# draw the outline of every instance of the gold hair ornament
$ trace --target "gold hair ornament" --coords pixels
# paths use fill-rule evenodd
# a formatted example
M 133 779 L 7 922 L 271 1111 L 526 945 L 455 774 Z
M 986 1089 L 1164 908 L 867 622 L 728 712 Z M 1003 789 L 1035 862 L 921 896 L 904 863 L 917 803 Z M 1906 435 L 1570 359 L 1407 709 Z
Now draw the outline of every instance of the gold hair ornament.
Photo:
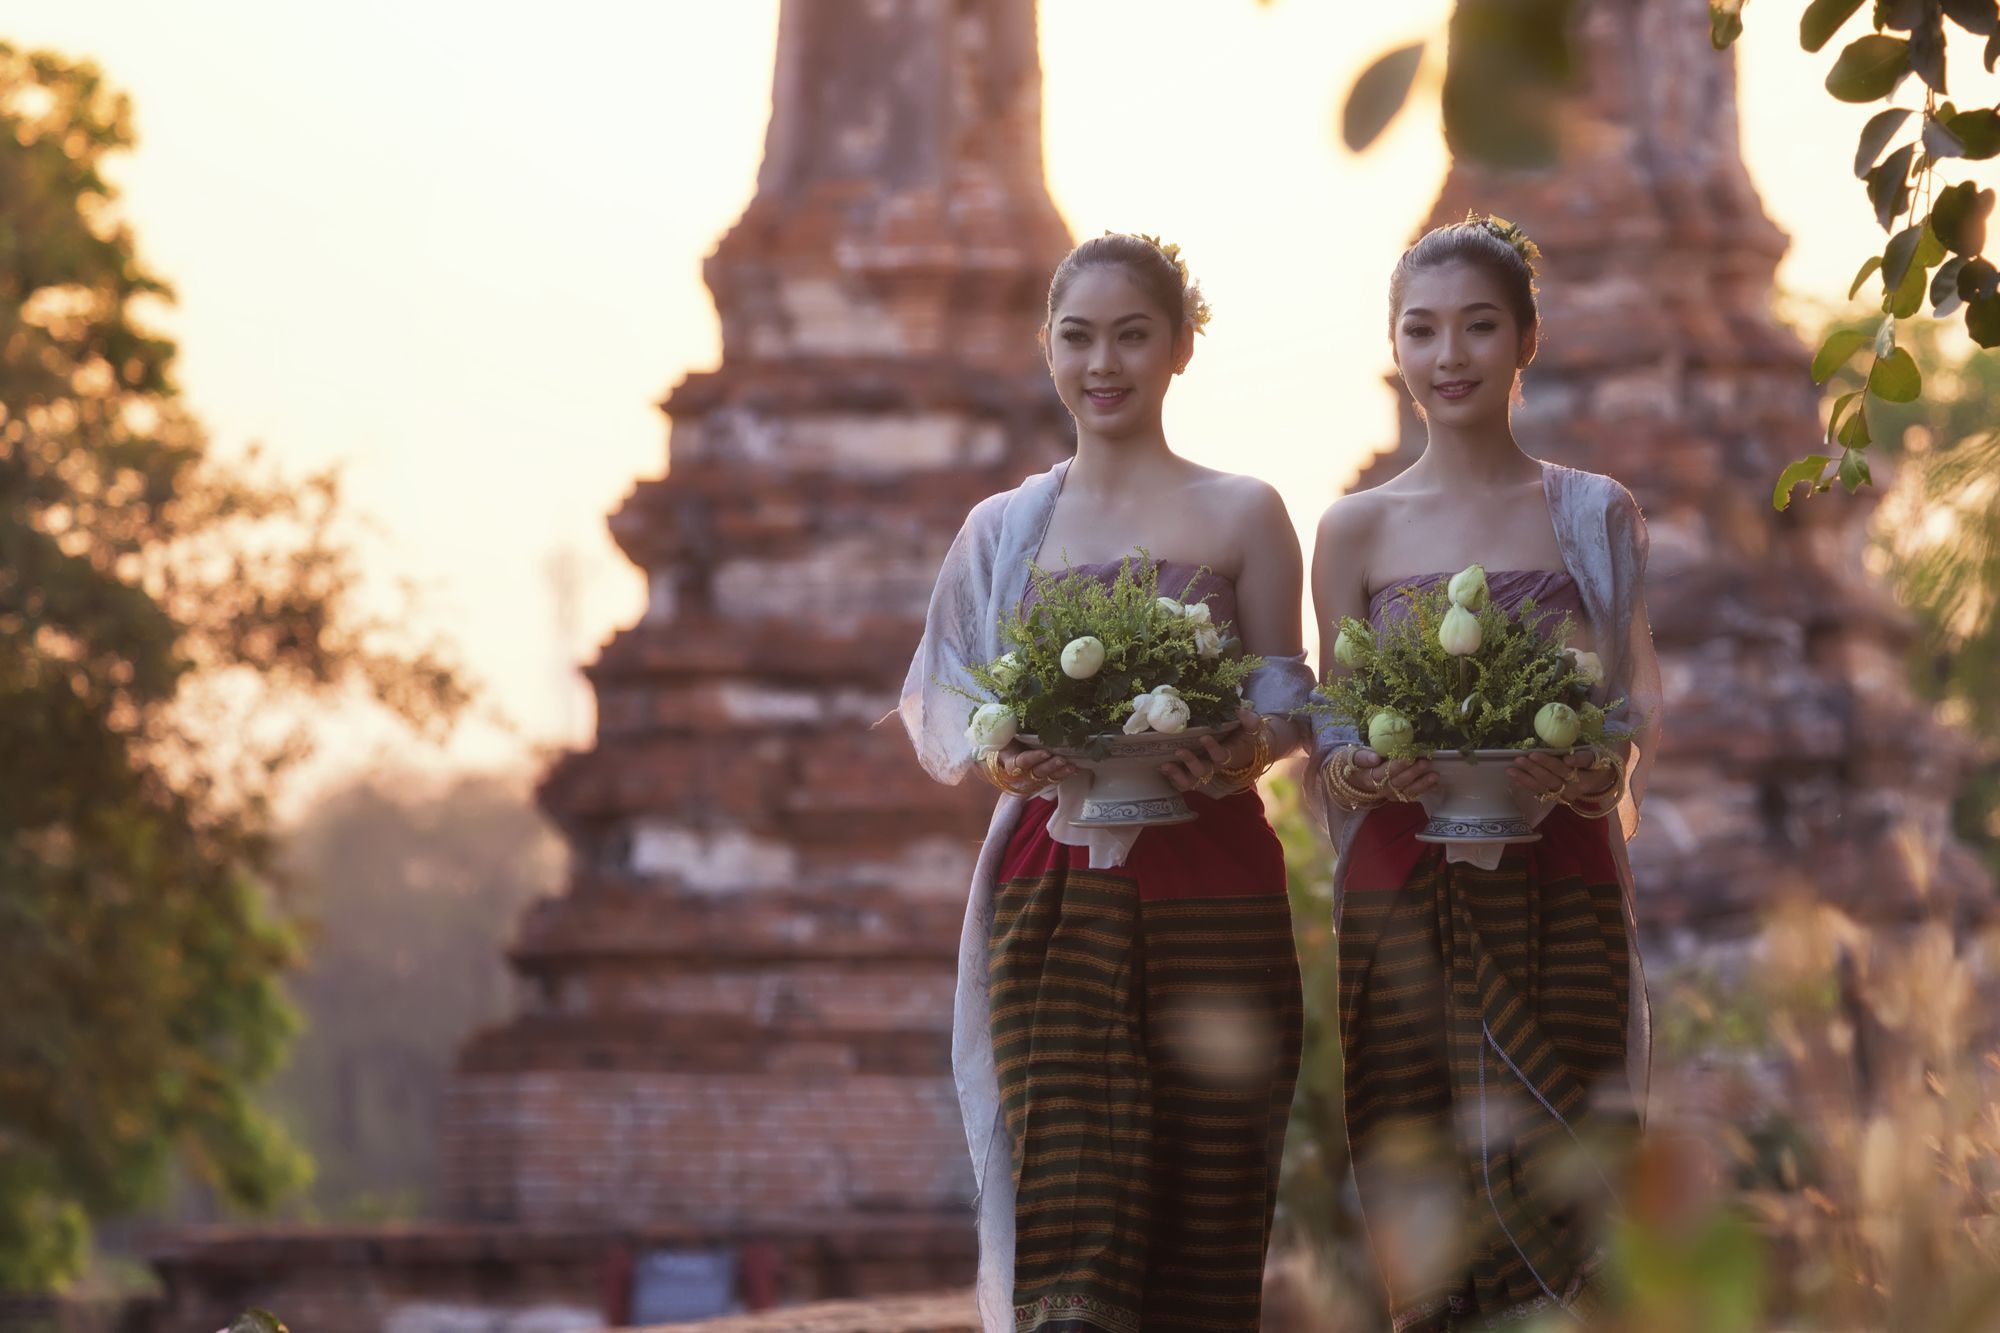
M 1203 333 L 1212 315 L 1212 308 L 1201 292 L 1181 254 L 1181 247 L 1176 243 L 1168 242 L 1154 235 L 1139 233 L 1138 238 L 1153 246 L 1174 266 L 1181 280 L 1184 305 L 1184 317 L 1197 333 Z
M 1542 256 L 1540 249 L 1520 225 L 1494 215 L 1481 215 L 1469 209 L 1464 223 L 1482 227 L 1507 244 L 1519 254 L 1529 269 L 1531 278 L 1537 276 Z

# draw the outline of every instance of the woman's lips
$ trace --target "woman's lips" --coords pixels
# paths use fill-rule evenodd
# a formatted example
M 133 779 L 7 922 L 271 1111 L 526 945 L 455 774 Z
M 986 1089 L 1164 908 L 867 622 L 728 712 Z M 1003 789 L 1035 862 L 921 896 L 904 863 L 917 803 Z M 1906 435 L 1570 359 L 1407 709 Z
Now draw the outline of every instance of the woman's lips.
M 1434 386 L 1434 393 L 1447 401 L 1459 401 L 1469 396 L 1479 385 L 1480 381 L 1448 381 Z
M 1114 390 L 1100 389 L 1091 389 L 1086 391 L 1086 397 L 1093 406 L 1107 411 L 1122 405 L 1130 397 L 1131 391 L 1128 387 Z

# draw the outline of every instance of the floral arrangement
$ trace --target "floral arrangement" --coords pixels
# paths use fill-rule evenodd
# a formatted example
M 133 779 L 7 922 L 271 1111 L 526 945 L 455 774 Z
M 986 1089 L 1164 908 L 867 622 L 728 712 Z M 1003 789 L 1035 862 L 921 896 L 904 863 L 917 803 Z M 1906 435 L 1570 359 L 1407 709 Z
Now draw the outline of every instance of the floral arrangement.
M 1616 739 L 1602 709 L 1589 701 L 1590 690 L 1604 679 L 1598 655 L 1564 646 L 1575 627 L 1567 614 L 1552 626 L 1528 599 L 1511 615 L 1492 604 L 1483 567 L 1475 563 L 1446 582 L 1402 591 L 1409 615 L 1387 625 L 1379 635 L 1358 619 L 1342 619 L 1333 655 L 1346 674 L 1329 673 L 1309 711 L 1328 714 L 1355 727 L 1372 749 L 1388 757 L 1423 756 L 1442 750 L 1569 748 Z
M 1042 745 L 1073 748 L 1101 758 L 1106 736 L 1154 731 L 1173 735 L 1192 727 L 1218 726 L 1235 721 L 1245 679 L 1263 663 L 1260 657 L 1244 656 L 1229 624 L 1215 622 L 1207 603 L 1187 600 L 1201 573 L 1172 597 L 1159 593 L 1157 568 L 1142 549 L 1137 559 L 1127 558 L 1112 581 L 1030 567 L 1031 596 L 998 627 L 1006 653 L 968 672 L 976 689 L 950 687 L 975 704 L 966 733 L 972 750 L 981 754 L 1005 747 L 1018 734 L 1034 735 Z

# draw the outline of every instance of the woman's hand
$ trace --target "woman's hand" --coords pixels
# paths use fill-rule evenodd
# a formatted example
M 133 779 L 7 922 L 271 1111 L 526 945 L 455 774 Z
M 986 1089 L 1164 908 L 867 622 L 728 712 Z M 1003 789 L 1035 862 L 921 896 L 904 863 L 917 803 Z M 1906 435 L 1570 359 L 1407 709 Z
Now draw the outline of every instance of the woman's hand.
M 1076 764 L 1047 750 L 1028 748 L 1015 740 L 999 752 L 998 765 L 1007 773 L 1024 783 L 1030 779 L 1052 784 L 1060 782 L 1078 771 Z
M 1378 793 L 1390 800 L 1414 801 L 1438 786 L 1438 777 L 1428 758 L 1404 758 L 1389 760 L 1370 748 L 1362 746 L 1354 750 L 1354 784 L 1372 793 Z
M 1174 757 L 1162 765 L 1160 771 L 1177 790 L 1185 792 L 1199 788 L 1213 778 L 1220 767 L 1239 771 L 1253 760 L 1256 752 L 1254 732 L 1265 723 L 1262 716 L 1248 707 L 1237 710 L 1238 728 L 1224 745 L 1211 735 L 1199 738 L 1201 748 L 1199 752 L 1191 746 L 1180 748 Z
M 1593 767 L 1600 763 L 1597 754 L 1590 749 L 1577 749 L 1566 755 L 1527 753 L 1509 763 L 1508 782 L 1518 790 L 1544 803 L 1591 800 L 1608 792 L 1617 781 L 1616 772 L 1609 767 Z

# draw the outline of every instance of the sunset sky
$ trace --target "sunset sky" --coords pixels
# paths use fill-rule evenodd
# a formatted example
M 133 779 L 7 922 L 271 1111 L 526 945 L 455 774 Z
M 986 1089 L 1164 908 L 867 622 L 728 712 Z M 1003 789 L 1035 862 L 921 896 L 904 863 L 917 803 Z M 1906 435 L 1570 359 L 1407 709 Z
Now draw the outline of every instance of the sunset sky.
M 425 755 L 391 729 L 345 713 L 328 731 L 333 769 L 395 758 L 432 765 L 518 764 L 537 745 L 587 739 L 591 716 L 572 669 L 642 605 L 642 582 L 606 538 L 603 519 L 637 479 L 664 470 L 666 427 L 654 405 L 683 374 L 715 364 L 718 329 L 698 265 L 750 197 L 767 113 L 778 0 L 587 0 L 567 6 L 359 0 L 331 8 L 248 0 L 95 0 L 0 8 L 0 39 L 93 59 L 135 99 L 141 145 L 115 172 L 146 258 L 181 294 L 165 323 L 182 344 L 181 378 L 193 406 L 226 451 L 258 440 L 297 471 L 342 464 L 372 579 L 382 588 L 413 580 L 423 625 L 451 636 L 483 682 L 496 721 L 474 721 L 444 753 Z M 1189 456 L 1270 477 L 1307 528 L 1365 455 L 1389 440 L 1394 424 L 1380 314 L 1388 268 L 1433 199 L 1445 165 L 1432 103 L 1423 98 L 1366 157 L 1348 155 L 1333 132 L 1341 92 L 1382 48 L 1440 30 L 1448 0 L 1377 6 L 1300 0 L 1043 0 L 1045 135 L 1050 189 L 1075 233 L 1148 229 L 1180 241 L 1218 311 L 1195 366 L 1169 399 L 1169 438 Z M 1848 169 L 1864 108 L 1835 108 L 1818 87 L 1831 56 L 1797 49 L 1795 6 L 1751 7 L 1741 51 L 1745 152 L 1768 209 L 1794 240 L 1781 280 L 1787 292 L 1831 301 L 1880 238 Z M 567 558 L 578 572 L 573 636 L 561 633 L 550 569 Z

